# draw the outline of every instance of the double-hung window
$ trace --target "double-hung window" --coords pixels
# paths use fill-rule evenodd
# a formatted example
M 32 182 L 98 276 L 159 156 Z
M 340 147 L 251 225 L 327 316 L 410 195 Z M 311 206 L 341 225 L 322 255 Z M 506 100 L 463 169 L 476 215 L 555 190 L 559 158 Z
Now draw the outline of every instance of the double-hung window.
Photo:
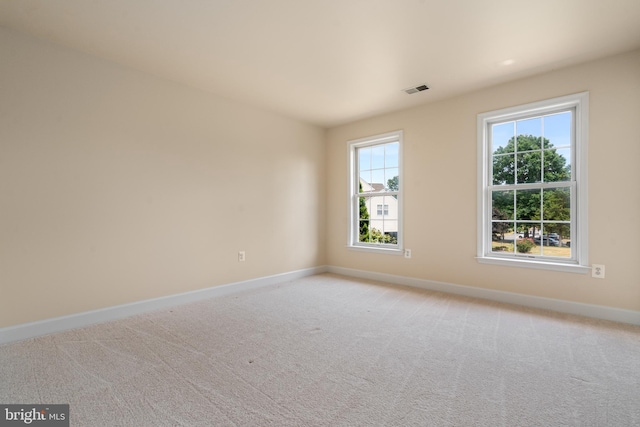
M 401 251 L 402 237 L 402 160 L 402 131 L 384 134 L 348 142 L 350 179 L 349 183 L 349 229 L 348 246 L 355 248 L 388 251 Z
M 482 114 L 478 116 L 478 256 L 480 262 L 580 272 L 587 272 L 587 191 L 586 154 L 588 123 L 588 92 Z

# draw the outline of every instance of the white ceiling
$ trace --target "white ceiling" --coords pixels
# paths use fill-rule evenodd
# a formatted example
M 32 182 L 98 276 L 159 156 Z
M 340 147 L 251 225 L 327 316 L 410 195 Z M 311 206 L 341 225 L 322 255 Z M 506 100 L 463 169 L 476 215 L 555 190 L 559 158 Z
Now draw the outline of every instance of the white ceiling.
M 331 126 L 452 96 L 459 93 L 612 54 L 640 48 L 640 0 L 258 0 L 1 0 L 0 5 L 0 25 L 223 96 L 268 109 L 322 126 Z M 407 96 L 402 89 L 424 83 L 432 88 L 427 91 Z

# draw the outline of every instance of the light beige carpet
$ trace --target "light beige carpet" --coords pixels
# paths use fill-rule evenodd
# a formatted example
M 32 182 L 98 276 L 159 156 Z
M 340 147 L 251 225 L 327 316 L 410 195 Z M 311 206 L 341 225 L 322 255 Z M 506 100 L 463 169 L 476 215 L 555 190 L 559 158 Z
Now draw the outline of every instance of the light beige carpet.
M 81 329 L 0 346 L 0 403 L 70 403 L 71 426 L 546 426 L 640 426 L 640 328 L 403 287 L 397 287 L 326 274 L 314 276 L 255 291 L 205 301 Z

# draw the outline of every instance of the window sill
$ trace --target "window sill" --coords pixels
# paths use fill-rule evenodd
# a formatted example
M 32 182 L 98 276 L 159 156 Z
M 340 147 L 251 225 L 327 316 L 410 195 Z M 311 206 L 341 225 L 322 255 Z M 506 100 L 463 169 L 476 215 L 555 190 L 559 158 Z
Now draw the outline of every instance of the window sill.
M 371 246 L 363 246 L 347 245 L 347 249 L 356 251 L 373 253 L 393 255 L 401 255 L 405 252 L 399 248 L 375 247 Z
M 549 262 L 529 260 L 512 259 L 493 257 L 476 257 L 476 259 L 479 263 L 499 265 L 512 267 L 525 268 L 548 270 L 573 273 L 582 274 L 587 274 L 591 271 L 591 267 L 574 264 L 565 264 Z

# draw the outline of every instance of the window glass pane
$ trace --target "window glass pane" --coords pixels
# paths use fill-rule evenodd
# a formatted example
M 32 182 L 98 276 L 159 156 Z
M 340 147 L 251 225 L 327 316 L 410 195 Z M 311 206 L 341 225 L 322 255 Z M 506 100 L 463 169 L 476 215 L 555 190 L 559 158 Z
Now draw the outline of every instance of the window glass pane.
M 516 142 L 516 151 L 521 152 L 539 150 L 541 143 L 541 137 L 537 136 L 525 135 L 518 135 Z
M 514 246 L 513 241 L 507 241 L 492 241 L 491 252 L 496 253 L 508 254 L 512 254 L 514 250 Z
M 381 199 L 383 199 L 383 211 L 386 220 L 393 220 L 398 221 L 398 201 L 396 197 L 392 196 L 385 196 Z M 386 227 L 385 229 L 388 231 L 397 231 L 397 221 L 395 225 L 395 230 L 391 228 Z
M 546 256 L 569 258 L 571 257 L 571 248 L 565 245 L 561 240 L 557 238 L 558 234 L 549 232 L 542 235 L 544 236 L 541 240 L 543 243 L 542 250 L 542 254 Z
M 359 191 L 362 192 L 369 192 L 373 191 L 373 187 L 370 185 L 371 181 L 371 172 L 369 171 L 360 171 L 360 175 Z
M 359 162 L 359 168 L 362 172 L 362 170 L 367 170 L 371 169 L 371 148 L 361 148 L 357 150 Z
M 396 143 L 390 143 L 385 145 L 385 167 L 389 168 L 390 167 L 399 167 L 399 143 L 395 142 Z
M 371 171 L 371 184 L 374 188 L 373 192 L 374 191 L 380 191 L 384 188 L 385 178 L 385 173 L 384 169 L 380 169 L 376 170 Z
M 562 256 L 571 258 L 573 255 L 573 248 L 571 245 L 571 224 L 558 224 L 556 229 L 549 229 L 549 234 L 552 235 L 554 233 L 558 235 L 558 239 L 560 242 L 560 247 L 564 249 L 559 256 Z
M 543 189 L 543 212 L 542 219 L 545 221 L 570 221 L 570 188 L 556 188 L 552 189 Z
M 385 185 L 387 190 L 394 191 L 399 191 L 399 168 L 389 168 L 385 170 Z
M 535 149 L 540 149 L 540 142 L 542 134 L 542 117 L 520 120 L 516 122 L 517 139 L 517 151 L 521 151 Z M 522 147 L 522 141 L 526 141 L 532 145 L 527 145 L 527 148 Z
M 359 200 L 359 204 L 360 208 L 359 212 L 359 216 L 361 220 L 369 220 L 370 218 L 371 206 L 371 197 L 360 197 Z
M 494 221 L 492 224 L 492 251 L 503 252 L 513 252 L 514 231 L 514 223 L 506 221 Z
M 532 183 L 541 182 L 541 151 L 532 151 L 534 152 L 518 153 L 517 156 L 517 183 Z
M 359 241 L 362 242 L 370 242 L 371 238 L 369 233 L 368 222 L 364 221 L 360 222 L 361 233 L 359 237 Z
M 543 154 L 544 156 L 544 181 L 548 182 L 571 181 L 571 151 L 568 147 L 564 149 L 560 149 L 544 150 Z
M 549 239 L 558 241 L 556 242 L 550 242 L 555 246 L 566 248 L 571 248 L 571 227 L 569 223 L 543 223 L 544 229 L 544 235 L 549 237 Z M 562 256 L 572 256 L 569 250 L 564 250 Z
M 384 168 L 385 154 L 385 150 L 384 145 L 378 145 L 380 146 L 375 146 L 371 148 L 372 162 L 371 160 L 372 169 L 379 169 Z
M 524 223 L 518 223 L 516 227 L 517 231 L 516 250 L 518 254 L 540 255 L 540 246 L 535 242 L 536 238 L 539 234 L 542 224 L 538 222 L 526 222 Z
M 376 233 L 376 238 L 379 243 L 390 244 L 397 244 L 398 226 L 398 220 L 385 220 L 383 226 L 380 230 L 380 233 Z
M 539 223 L 521 222 L 517 222 L 516 225 L 516 234 L 518 239 L 527 238 L 534 238 L 534 231 L 539 230 L 540 225 Z
M 555 147 L 569 147 L 571 144 L 571 112 L 568 111 L 563 113 L 551 115 L 544 117 L 544 136 L 547 141 Z
M 503 155 L 499 156 L 493 156 L 493 185 L 514 184 L 515 168 L 515 160 L 514 155 Z
M 544 223 L 544 234 L 548 234 L 552 238 L 559 240 L 563 247 L 564 246 L 569 247 L 568 241 L 570 240 L 570 228 L 571 228 L 569 223 Z
M 509 153 L 514 152 L 514 145 L 513 143 L 515 135 L 515 122 L 508 122 L 491 126 L 491 138 L 492 148 L 491 150 L 493 154 Z M 512 144 L 509 144 L 510 140 Z
M 540 220 L 541 200 L 541 190 L 537 189 L 533 189 L 529 190 L 516 190 L 516 220 L 521 221 Z
M 514 191 L 492 191 L 492 220 L 514 220 Z
M 545 240 L 545 246 L 542 247 L 542 253 L 544 256 L 548 256 L 566 258 L 571 258 L 571 247 L 556 246 L 555 240 L 551 239 L 547 239 L 549 240 Z M 550 241 L 551 245 L 547 244 Z
M 384 234 L 388 234 L 393 232 L 397 233 L 397 220 L 390 219 L 390 220 L 386 219 L 378 225 L 380 226 L 375 228 L 379 230 Z M 386 236 L 384 240 L 389 240 Z
M 542 237 L 537 240 L 538 244 L 542 244 L 542 251 L 543 255 L 547 256 L 569 258 L 571 257 L 571 248 L 565 244 L 562 238 L 562 233 L 570 234 L 570 228 L 568 224 L 553 224 L 543 223 L 543 232 Z

